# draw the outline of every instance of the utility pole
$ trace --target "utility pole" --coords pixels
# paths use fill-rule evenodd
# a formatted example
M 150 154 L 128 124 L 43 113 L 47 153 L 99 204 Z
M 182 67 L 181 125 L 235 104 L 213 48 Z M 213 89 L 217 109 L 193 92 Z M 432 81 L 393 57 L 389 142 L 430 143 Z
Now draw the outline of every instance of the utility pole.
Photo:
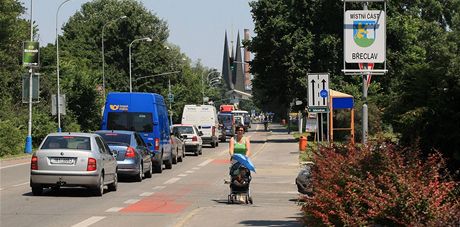
M 28 131 L 28 135 L 26 139 L 25 153 L 32 153 L 32 93 L 33 87 L 32 82 L 33 84 L 33 78 L 34 70 L 32 66 L 30 66 L 30 71 L 29 69 L 30 74 L 29 83 L 29 97 L 28 101 L 29 106 L 29 110 Z M 30 40 L 32 43 L 33 39 L 33 0 L 31 0 L 30 5 Z

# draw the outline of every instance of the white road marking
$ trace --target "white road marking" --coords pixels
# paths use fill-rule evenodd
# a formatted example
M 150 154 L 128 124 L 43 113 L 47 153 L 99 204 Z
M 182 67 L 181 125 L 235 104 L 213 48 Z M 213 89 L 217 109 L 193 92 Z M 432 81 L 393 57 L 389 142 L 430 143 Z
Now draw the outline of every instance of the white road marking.
M 182 178 L 172 178 L 167 181 L 162 184 L 171 184 L 176 182 Z
M 123 209 L 125 207 L 113 207 L 111 208 L 110 208 L 104 212 L 117 212 Z
M 184 177 L 188 175 L 186 174 L 180 174 L 177 176 L 182 177 Z
M 26 182 L 22 183 L 14 185 L 12 186 L 15 187 L 25 185 L 31 183 L 29 182 Z
M 92 217 L 91 217 L 83 221 L 72 226 L 73 227 L 86 227 L 91 225 L 107 217 L 103 216 L 94 216 Z
M 30 164 L 30 161 L 29 161 L 25 163 L 13 164 L 15 165 L 4 166 L 0 167 L 0 169 L 4 169 L 7 168 L 18 166 Z
M 198 165 L 198 166 L 202 167 L 208 164 L 213 161 L 213 159 L 209 159 L 205 161 Z
M 197 167 L 194 167 L 191 169 L 195 170 L 199 170 L 201 168 Z
M 167 186 L 156 186 L 152 188 L 155 190 L 160 190 L 165 188 Z
M 194 173 L 194 171 L 192 170 L 188 170 L 190 171 L 186 171 L 186 173 Z
M 139 195 L 140 196 L 144 196 L 142 197 L 150 196 L 155 193 L 153 192 L 145 192 Z
M 138 199 L 132 199 L 124 201 L 125 204 L 133 204 L 141 200 Z

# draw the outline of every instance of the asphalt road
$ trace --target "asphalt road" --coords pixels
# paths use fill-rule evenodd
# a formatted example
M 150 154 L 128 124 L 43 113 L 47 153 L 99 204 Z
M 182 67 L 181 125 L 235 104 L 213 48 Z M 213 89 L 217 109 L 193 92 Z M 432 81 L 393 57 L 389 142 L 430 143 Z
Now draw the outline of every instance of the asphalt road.
M 172 170 L 164 170 L 162 174 L 156 174 L 150 179 L 144 179 L 141 183 L 121 179 L 116 192 L 107 192 L 101 197 L 93 197 L 89 191 L 82 188 L 62 188 L 57 191 L 48 190 L 41 196 L 33 196 L 29 186 L 29 159 L 23 159 L 1 162 L 0 169 L 0 227 L 41 226 L 74 226 L 78 227 L 87 226 L 198 226 L 302 226 L 296 219 L 301 216 L 297 202 L 298 195 L 294 181 L 299 169 L 297 143 L 278 126 L 272 125 L 272 132 L 262 132 L 263 125 L 253 124 L 253 128 L 245 135 L 251 137 L 253 155 L 252 159 L 258 172 L 252 174 L 251 193 L 254 201 L 253 205 L 239 204 L 227 204 L 227 196 L 230 190 L 224 180 L 229 178 L 228 173 L 229 162 L 228 143 L 220 143 L 217 148 L 205 147 L 201 156 L 188 155 L 182 163 L 173 166 Z

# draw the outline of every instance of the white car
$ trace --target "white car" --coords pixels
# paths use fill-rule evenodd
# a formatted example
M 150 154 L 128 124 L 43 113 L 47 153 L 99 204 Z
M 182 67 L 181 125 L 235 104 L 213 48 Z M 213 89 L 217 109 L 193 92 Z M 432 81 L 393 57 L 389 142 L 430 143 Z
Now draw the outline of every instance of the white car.
M 186 152 L 193 152 L 197 156 L 202 154 L 202 146 L 203 142 L 201 136 L 202 136 L 202 132 L 198 130 L 196 126 L 195 125 L 187 124 L 176 124 L 172 126 L 172 132 L 174 133 L 178 132 L 182 135 L 184 139 L 185 149 Z
M 65 133 L 52 133 L 46 136 L 38 150 L 33 153 L 31 160 L 30 183 L 33 195 L 38 195 L 42 194 L 44 188 L 52 187 L 54 189 L 58 189 L 62 186 L 82 186 L 93 190 L 94 194 L 101 197 L 104 191 L 104 186 L 107 185 L 109 190 L 116 191 L 118 182 L 117 171 L 117 162 L 108 146 L 99 135 L 90 133 L 75 133 L 67 132 Z

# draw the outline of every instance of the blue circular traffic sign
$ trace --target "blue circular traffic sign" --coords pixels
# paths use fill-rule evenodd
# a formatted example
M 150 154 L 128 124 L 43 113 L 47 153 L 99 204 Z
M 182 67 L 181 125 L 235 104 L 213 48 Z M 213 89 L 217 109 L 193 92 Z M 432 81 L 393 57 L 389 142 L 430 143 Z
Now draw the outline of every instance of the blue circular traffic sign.
M 322 90 L 320 91 L 320 95 L 322 98 L 326 98 L 328 95 L 328 94 L 327 90 Z

